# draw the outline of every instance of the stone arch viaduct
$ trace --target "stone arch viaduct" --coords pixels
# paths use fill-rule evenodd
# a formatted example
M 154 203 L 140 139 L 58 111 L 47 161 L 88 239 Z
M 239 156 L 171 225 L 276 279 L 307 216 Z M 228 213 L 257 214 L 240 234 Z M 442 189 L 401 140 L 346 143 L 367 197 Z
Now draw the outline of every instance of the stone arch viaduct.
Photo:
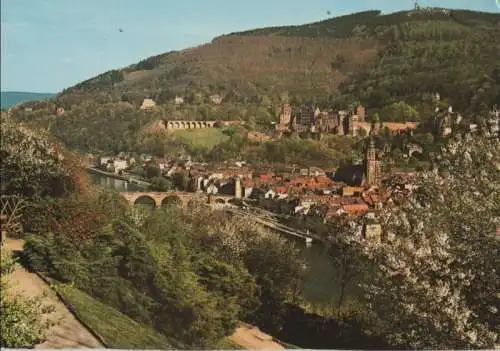
M 189 129 L 210 128 L 215 128 L 216 124 L 216 121 L 191 121 L 175 120 L 171 120 L 169 121 L 165 121 L 165 128 L 168 130 L 180 130 Z
M 217 195 L 211 195 L 210 198 L 207 194 L 201 193 L 175 192 L 121 192 L 120 195 L 128 201 L 130 205 L 135 205 L 139 203 L 138 200 L 145 200 L 153 204 L 157 207 L 164 206 L 170 204 L 178 204 L 182 206 L 189 206 L 189 204 L 195 201 L 200 201 L 216 205 L 224 205 L 222 206 L 230 205 L 230 201 L 235 198 L 233 196 Z

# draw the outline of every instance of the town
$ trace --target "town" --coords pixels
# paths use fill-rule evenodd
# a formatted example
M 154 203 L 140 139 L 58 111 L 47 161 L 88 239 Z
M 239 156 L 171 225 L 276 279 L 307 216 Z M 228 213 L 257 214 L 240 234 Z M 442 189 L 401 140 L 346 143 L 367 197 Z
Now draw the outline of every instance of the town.
M 364 151 L 360 163 L 337 169 L 322 169 L 318 167 L 302 167 L 298 165 L 273 164 L 257 167 L 242 160 L 234 162 L 217 163 L 195 162 L 188 156 L 171 159 L 161 158 L 146 154 L 132 155 L 123 151 L 116 155 L 86 156 L 89 169 L 103 174 L 144 185 L 144 191 L 133 197 L 134 204 L 146 204 L 161 206 L 162 202 L 154 201 L 154 192 L 174 191 L 204 195 L 207 202 L 218 207 L 263 209 L 283 218 L 294 227 L 300 226 L 298 222 L 310 218 L 325 223 L 346 215 L 350 218 L 362 218 L 371 219 L 383 207 L 398 201 L 412 190 L 412 177 L 415 172 L 395 171 L 384 173 L 379 150 L 375 147 L 374 138 L 384 129 L 396 134 L 413 133 L 418 123 L 379 123 L 373 117 L 371 123 L 366 121 L 366 110 L 361 104 L 348 110 L 322 112 L 312 104 L 308 102 L 294 115 L 289 104 L 282 104 L 280 120 L 276 125 L 274 138 L 286 137 L 293 133 L 299 133 L 308 137 L 331 133 L 348 137 L 364 137 Z M 450 107 L 444 112 L 436 108 L 434 131 L 436 137 L 445 138 L 465 122 L 464 118 Z M 238 124 L 238 122 L 212 122 L 167 121 L 164 125 L 166 129 L 214 128 Z M 486 133 L 488 137 L 498 137 L 500 113 L 493 107 Z M 380 240 L 381 226 L 365 220 L 366 224 L 362 230 L 363 237 L 376 237 Z M 468 133 L 478 132 L 478 125 L 470 122 L 464 130 Z M 414 150 L 410 148 L 408 158 Z M 385 182 L 390 178 L 391 184 Z M 435 96 L 439 102 L 439 94 Z M 400 179 L 395 184 L 394 179 Z
M 499 273 L 500 219 L 500 18 L 493 3 L 470 2 L 463 10 L 421 0 L 382 5 L 377 11 L 371 1 L 350 2 L 334 7 L 326 2 L 267 3 L 157 2 L 71 2 L 2 1 L 2 69 L 0 152 L 1 349 L 24 349 L 281 350 L 286 349 L 351 350 L 500 349 Z

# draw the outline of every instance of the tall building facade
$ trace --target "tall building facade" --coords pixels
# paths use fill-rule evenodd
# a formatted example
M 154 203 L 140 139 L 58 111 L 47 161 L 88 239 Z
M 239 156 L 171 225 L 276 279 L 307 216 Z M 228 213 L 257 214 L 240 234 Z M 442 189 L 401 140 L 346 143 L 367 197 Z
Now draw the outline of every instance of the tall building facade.
M 296 132 L 305 132 L 310 131 L 312 126 L 315 122 L 315 116 L 316 108 L 312 102 L 308 102 L 302 107 L 294 117 L 294 128 Z
M 291 121 L 292 113 L 292 109 L 290 105 L 291 104 L 283 104 L 281 105 L 280 114 L 280 122 L 278 122 L 282 125 L 288 125 Z
M 377 159 L 377 154 L 373 137 L 370 137 L 369 142 L 366 149 L 364 163 L 366 184 L 369 186 L 379 186 L 382 174 L 381 173 L 381 161 Z

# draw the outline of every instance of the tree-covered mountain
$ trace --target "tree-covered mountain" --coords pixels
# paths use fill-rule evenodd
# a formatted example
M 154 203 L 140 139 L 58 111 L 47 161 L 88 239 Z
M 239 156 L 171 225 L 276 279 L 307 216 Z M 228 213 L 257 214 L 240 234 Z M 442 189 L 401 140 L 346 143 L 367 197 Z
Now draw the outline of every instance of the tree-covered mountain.
M 378 11 L 368 11 L 299 26 L 274 27 L 229 34 L 216 38 L 210 43 L 196 47 L 154 56 L 122 69 L 109 71 L 65 90 L 49 103 L 41 104 L 28 113 L 20 109 L 17 115 L 24 120 L 35 120 L 47 127 L 69 145 L 82 150 L 132 149 L 137 147 L 137 136 L 145 125 L 158 118 L 181 119 L 243 119 L 253 126 L 264 128 L 278 118 L 279 105 L 285 98 L 296 104 L 311 99 L 324 106 L 345 107 L 360 100 L 372 113 L 404 100 L 417 110 L 419 119 L 427 119 L 433 110 L 432 93 L 439 92 L 443 100 L 464 113 L 476 114 L 484 111 L 500 100 L 500 14 L 436 8 L 383 14 Z M 153 98 L 157 104 L 155 111 L 143 111 L 138 108 L 145 98 Z M 212 94 L 222 95 L 223 103 L 217 106 L 209 99 Z M 61 105 L 66 111 L 64 117 L 55 117 L 55 109 Z M 177 95 L 184 98 L 184 104 L 176 106 L 173 99 Z
M 1 101 L 0 105 L 2 109 L 7 109 L 17 104 L 29 101 L 37 101 L 52 98 L 57 94 L 47 93 L 41 93 L 23 92 L 3 91 L 0 93 Z

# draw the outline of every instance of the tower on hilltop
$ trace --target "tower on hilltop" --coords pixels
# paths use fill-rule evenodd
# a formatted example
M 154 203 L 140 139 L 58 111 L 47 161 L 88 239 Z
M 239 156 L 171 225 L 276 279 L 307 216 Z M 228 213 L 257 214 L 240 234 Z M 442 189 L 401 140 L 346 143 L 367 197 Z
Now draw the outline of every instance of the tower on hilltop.
M 374 141 L 373 136 L 370 136 L 367 146 L 365 154 L 364 166 L 365 170 L 366 184 L 370 186 L 375 186 L 379 185 L 381 176 L 381 161 L 377 159 L 377 154 Z

